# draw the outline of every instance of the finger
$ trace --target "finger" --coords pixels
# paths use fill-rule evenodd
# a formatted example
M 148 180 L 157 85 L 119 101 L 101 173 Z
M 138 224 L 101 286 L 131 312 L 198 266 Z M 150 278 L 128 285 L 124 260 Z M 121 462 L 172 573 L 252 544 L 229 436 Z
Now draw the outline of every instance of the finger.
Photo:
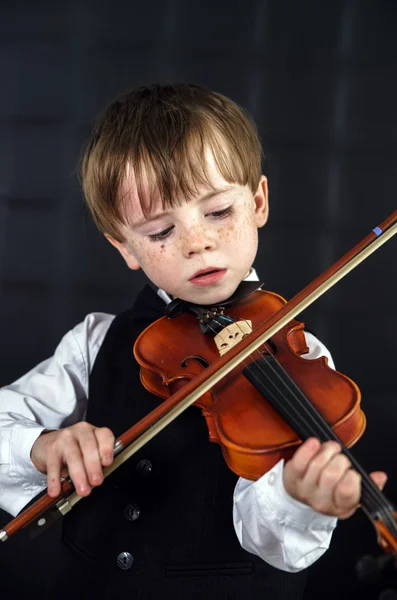
M 345 518 L 347 516 L 345 513 L 351 514 L 357 508 L 359 504 L 361 493 L 361 478 L 359 474 L 352 469 L 349 469 L 334 488 L 334 504 L 341 517 Z
M 319 450 L 321 446 L 321 444 L 319 440 L 315 438 L 308 438 L 298 449 L 290 460 L 286 463 L 285 469 L 289 474 L 293 480 L 300 480 L 304 475 L 310 462 Z
M 93 486 L 100 485 L 103 481 L 103 475 L 100 454 L 97 437 L 95 434 L 95 427 L 83 427 L 78 433 L 78 440 L 80 445 L 80 449 L 85 470 L 89 483 Z
M 91 487 L 89 483 L 84 463 L 83 457 L 81 452 L 80 445 L 77 441 L 72 440 L 65 449 L 65 461 L 69 470 L 69 474 L 78 495 L 83 496 L 88 496 L 91 491 Z
M 388 478 L 387 474 L 383 472 L 374 472 L 369 475 L 380 490 L 382 490 Z M 344 519 L 350 517 L 355 511 L 358 506 L 357 496 L 355 497 L 353 496 L 352 500 L 352 504 L 353 508 L 351 508 L 345 512 L 343 512 L 338 515 L 340 519 Z M 361 481 L 359 481 L 359 491 L 358 496 L 360 499 L 361 493 Z M 336 502 L 340 502 L 340 498 L 336 498 Z M 357 473 L 356 474 L 359 480 L 361 479 Z M 344 483 L 346 484 L 346 480 Z
M 47 464 L 47 492 L 50 497 L 56 497 L 60 494 L 61 490 L 61 470 L 63 467 L 63 458 L 61 453 L 55 449 L 54 449 L 48 453 Z
M 377 471 L 370 474 L 371 479 L 372 479 L 379 489 L 382 491 L 387 481 L 388 477 L 386 473 L 381 471 Z
M 114 453 L 115 437 L 111 430 L 105 427 L 101 428 L 95 428 L 94 433 L 96 437 L 99 450 L 99 454 L 101 462 L 103 466 L 109 466 L 113 461 Z
M 350 468 L 350 461 L 342 454 L 336 454 L 327 462 L 324 461 L 324 456 L 333 449 L 327 448 L 322 453 L 322 467 L 319 473 L 316 472 L 317 466 L 309 469 L 305 477 L 301 480 L 300 487 L 300 494 L 312 507 L 319 512 L 326 514 L 334 514 L 336 509 L 334 499 L 334 494 L 336 487 Z M 315 461 L 319 464 L 318 458 L 316 455 L 312 462 Z
M 337 456 L 341 456 L 341 447 L 336 441 L 329 441 L 322 444 L 318 451 L 311 459 L 308 465 L 302 480 L 303 485 L 308 488 L 314 488 L 320 486 L 320 477 L 325 473 L 325 469 L 334 461 Z M 330 479 L 334 480 L 339 478 L 342 474 L 340 471 L 342 465 L 346 459 L 343 458 L 342 461 L 339 460 L 334 463 L 334 467 L 331 467 L 329 474 Z
M 330 490 L 332 495 L 333 491 L 336 486 L 344 477 L 351 468 L 351 461 L 343 454 L 339 453 L 332 456 L 322 467 L 318 475 L 317 484 L 320 489 Z

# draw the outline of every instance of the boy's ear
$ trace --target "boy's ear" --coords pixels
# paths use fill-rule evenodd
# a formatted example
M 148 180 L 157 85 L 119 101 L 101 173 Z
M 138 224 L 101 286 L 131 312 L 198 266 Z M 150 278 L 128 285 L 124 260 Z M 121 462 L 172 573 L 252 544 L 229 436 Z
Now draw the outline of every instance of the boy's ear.
M 138 270 L 140 267 L 140 265 L 128 247 L 126 243 L 118 241 L 108 234 L 105 234 L 105 238 L 119 251 L 121 255 L 124 259 L 128 267 L 133 270 Z
M 262 227 L 267 222 L 269 210 L 268 199 L 268 192 L 267 179 L 265 176 L 261 175 L 256 193 L 254 194 L 255 208 L 255 215 L 256 223 L 257 227 Z

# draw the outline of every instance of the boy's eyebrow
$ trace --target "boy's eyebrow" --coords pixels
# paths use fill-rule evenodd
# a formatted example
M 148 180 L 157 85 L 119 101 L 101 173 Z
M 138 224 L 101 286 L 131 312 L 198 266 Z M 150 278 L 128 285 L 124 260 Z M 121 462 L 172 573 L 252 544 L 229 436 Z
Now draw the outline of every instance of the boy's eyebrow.
M 163 211 L 155 214 L 146 218 L 145 217 L 139 221 L 130 225 L 134 228 L 138 228 L 141 226 L 151 222 L 161 217 L 166 216 L 173 211 L 167 210 L 168 211 Z M 210 191 L 205 194 L 199 198 L 200 202 L 208 199 L 219 194 L 230 190 L 233 186 L 229 185 L 221 188 L 217 188 Z

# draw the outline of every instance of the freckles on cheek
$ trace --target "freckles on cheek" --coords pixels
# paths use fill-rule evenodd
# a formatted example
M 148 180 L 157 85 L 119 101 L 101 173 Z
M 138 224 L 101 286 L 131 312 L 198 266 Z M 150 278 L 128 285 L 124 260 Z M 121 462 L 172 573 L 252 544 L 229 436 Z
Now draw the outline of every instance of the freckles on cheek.
M 224 227 L 219 227 L 217 230 L 218 239 L 228 241 L 234 241 L 238 239 L 239 237 L 239 228 L 236 228 L 235 225 L 231 224 Z
M 234 225 L 233 224 L 230 228 L 229 233 L 229 240 L 231 240 L 235 242 L 239 240 L 241 236 L 242 232 L 240 228 L 238 228 Z

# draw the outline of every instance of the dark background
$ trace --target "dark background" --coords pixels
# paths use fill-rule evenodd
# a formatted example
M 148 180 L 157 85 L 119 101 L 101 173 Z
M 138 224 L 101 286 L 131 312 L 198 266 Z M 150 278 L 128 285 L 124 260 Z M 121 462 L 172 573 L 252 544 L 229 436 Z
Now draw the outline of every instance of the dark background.
M 395 182 L 397 159 L 396 82 L 397 4 L 394 0 L 365 1 L 225 0 L 114 1 L 74 0 L 67 2 L 19 1 L 1 3 L 0 17 L 0 385 L 6 385 L 52 353 L 63 334 L 91 311 L 116 313 L 130 306 L 145 279 L 141 273 L 129 272 L 121 258 L 97 232 L 84 208 L 76 172 L 80 149 L 97 114 L 112 97 L 126 88 L 155 81 L 189 81 L 207 85 L 239 102 L 253 115 L 260 129 L 267 157 L 263 169 L 269 180 L 271 210 L 269 223 L 260 232 L 260 251 L 255 265 L 267 288 L 290 298 L 396 209 Z M 397 501 L 397 476 L 394 453 L 397 425 L 397 397 L 394 380 L 397 366 L 396 242 L 394 238 L 305 312 L 302 319 L 332 351 L 338 369 L 352 377 L 361 388 L 368 425 L 363 439 L 356 446 L 355 453 L 366 469 L 388 470 L 387 495 Z M 375 586 L 363 586 L 354 578 L 353 564 L 364 553 L 380 554 L 372 527 L 360 512 L 338 526 L 330 551 L 311 568 L 307 598 L 377 598 L 382 588 L 397 585 L 397 574 Z

